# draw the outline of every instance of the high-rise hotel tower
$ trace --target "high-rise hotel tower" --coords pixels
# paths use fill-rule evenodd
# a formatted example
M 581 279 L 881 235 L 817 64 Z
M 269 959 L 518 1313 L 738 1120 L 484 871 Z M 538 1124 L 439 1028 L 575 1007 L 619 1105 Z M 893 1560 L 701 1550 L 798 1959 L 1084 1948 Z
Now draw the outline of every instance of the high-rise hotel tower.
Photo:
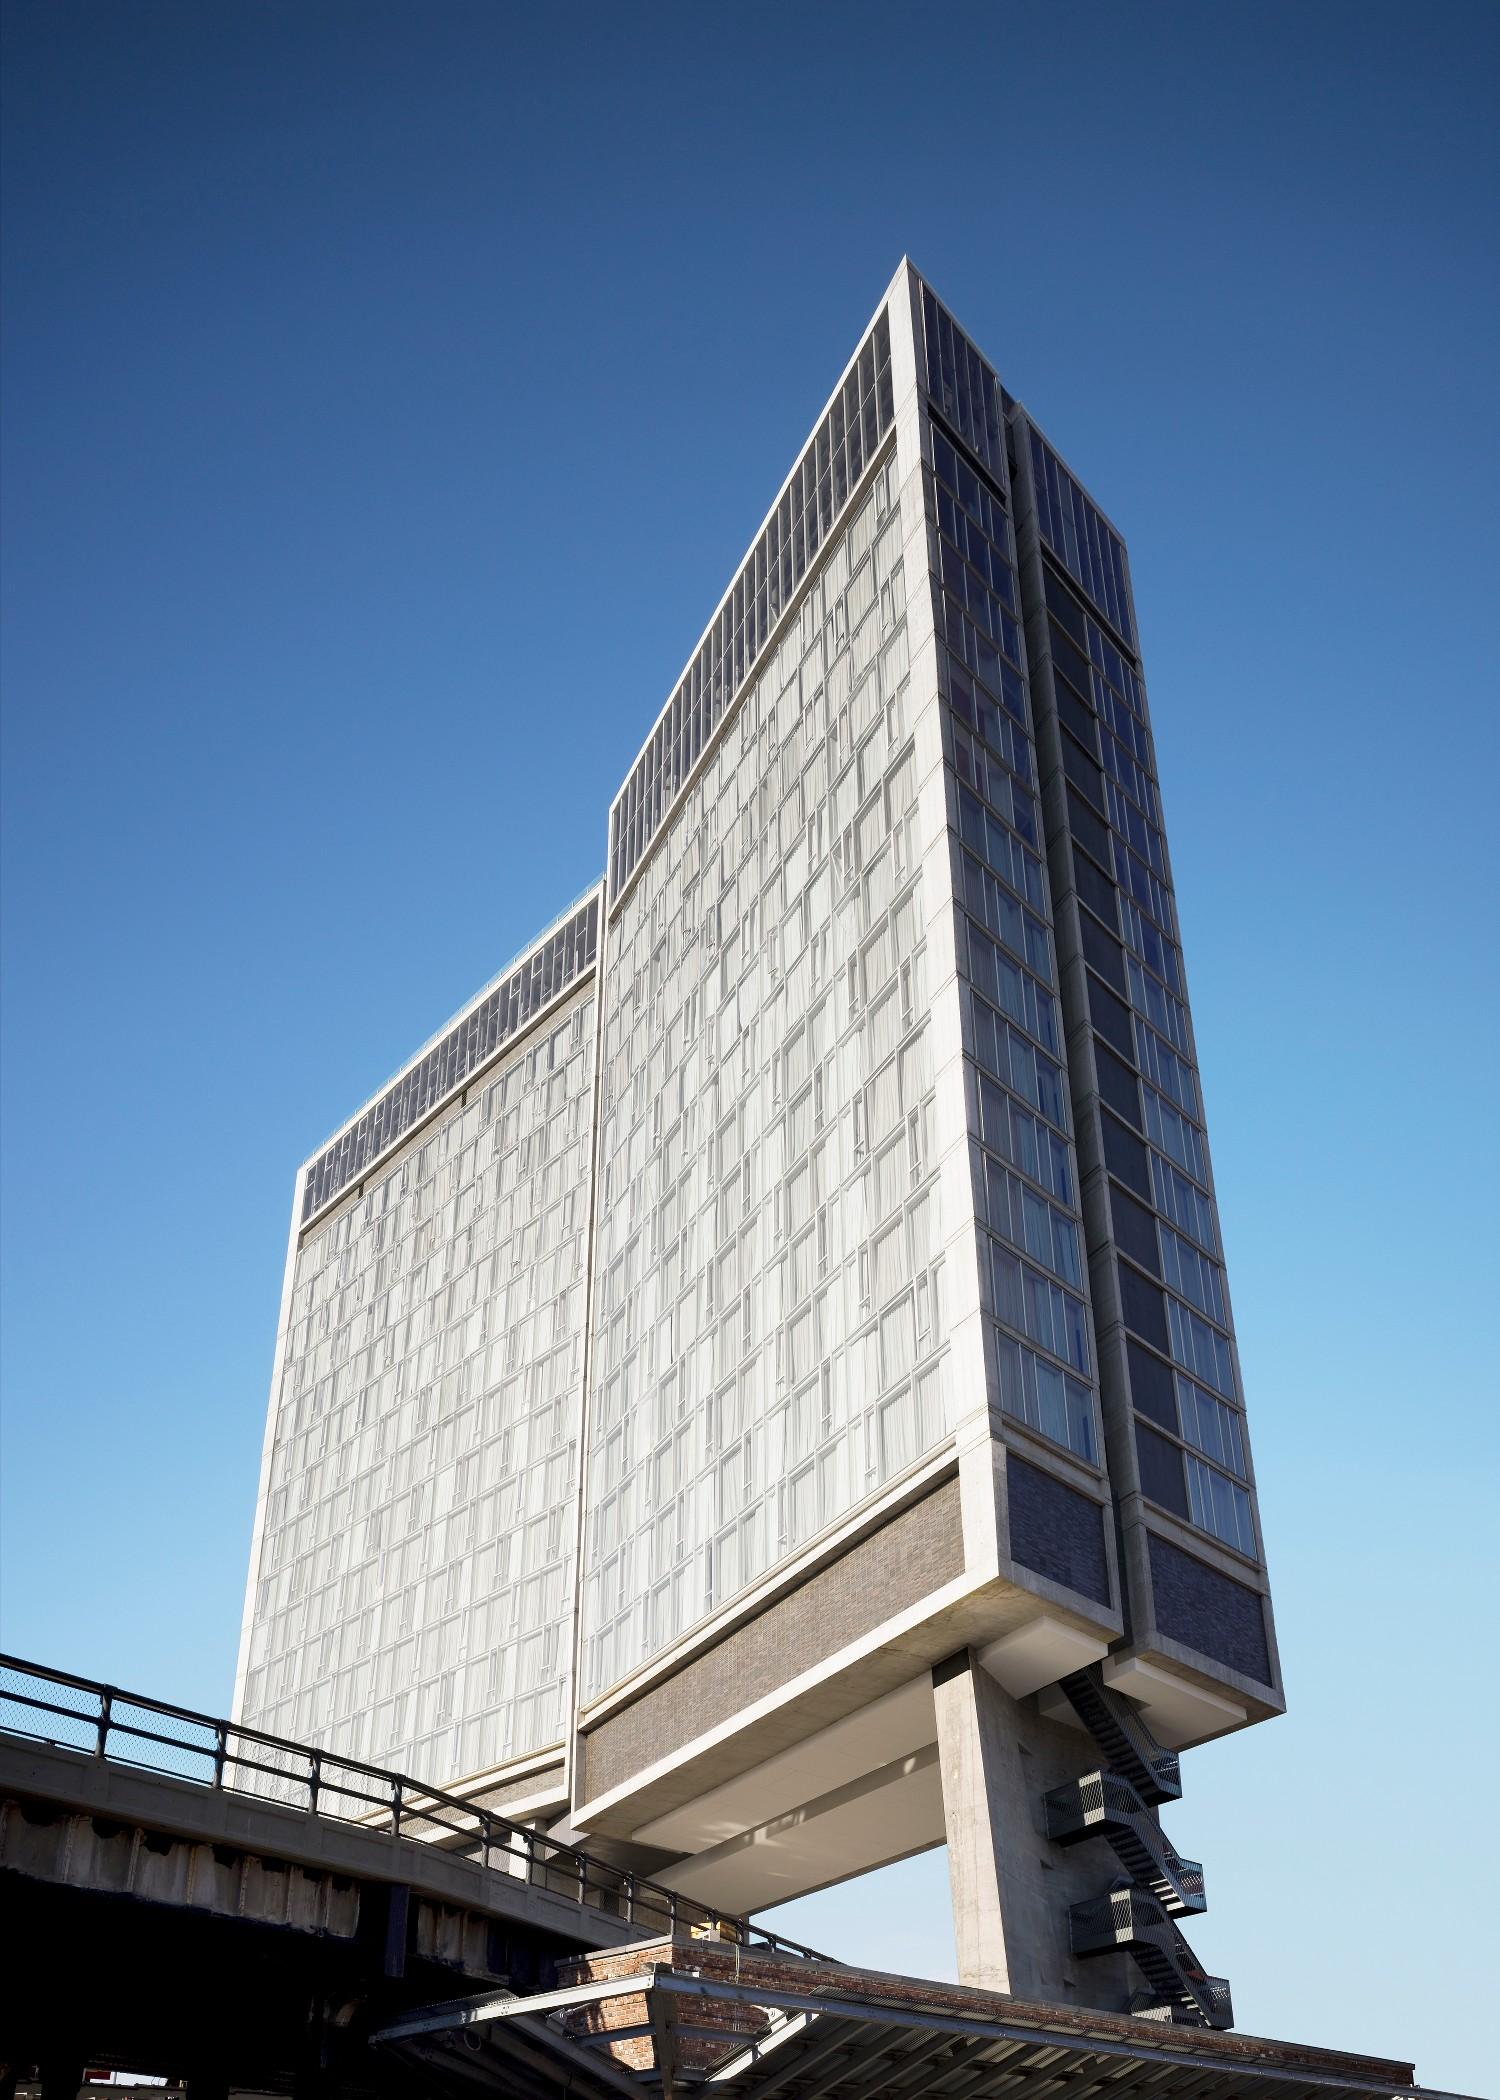
M 469 1793 L 731 1910 L 750 1911 L 948 1839 L 962 1977 L 1029 1996 L 1227 2025 L 1228 1989 L 1195 1962 L 1177 1920 L 1203 1907 L 1203 1871 L 1164 1835 L 1158 1811 L 1179 1792 L 1177 1750 L 1281 1711 L 1281 1690 L 1129 568 L 1121 537 L 917 274 L 903 263 L 609 810 L 607 873 L 298 1172 L 237 1689 L 239 1719 Z

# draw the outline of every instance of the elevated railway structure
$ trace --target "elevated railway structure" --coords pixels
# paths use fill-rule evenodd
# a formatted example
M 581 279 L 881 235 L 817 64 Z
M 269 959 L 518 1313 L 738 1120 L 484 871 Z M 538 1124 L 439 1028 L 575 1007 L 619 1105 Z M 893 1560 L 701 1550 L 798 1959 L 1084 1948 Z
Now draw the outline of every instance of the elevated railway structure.
M 801 1954 L 808 1951 L 469 1801 L 323 1751 L 15 1658 L 0 1658 L 0 1926 L 8 1951 L 0 2008 L 0 2061 L 39 2074 L 46 2100 L 72 2100 L 86 2065 L 182 2077 L 201 2100 L 236 2086 L 307 2093 L 405 2089 L 398 2059 L 369 2051 L 368 2035 L 408 2008 L 470 1988 L 550 1989 L 565 1959 L 671 1932 Z
M 1461 2100 L 1416 2086 L 1412 2065 L 853 1968 L 420 1781 L 39 1666 L 0 1657 L 0 1927 L 6 1948 L 0 2006 L 0 2100 L 76 2100 L 86 2068 L 166 2076 L 181 2100 L 288 2094 L 295 2100 L 686 2100 L 982 2100 Z M 1097 1823 L 1113 1845 L 1136 1842 L 1141 1798 L 1098 1786 L 1050 1806 L 1071 1832 Z M 1193 1862 L 1161 1860 L 1164 1916 L 1191 1887 Z

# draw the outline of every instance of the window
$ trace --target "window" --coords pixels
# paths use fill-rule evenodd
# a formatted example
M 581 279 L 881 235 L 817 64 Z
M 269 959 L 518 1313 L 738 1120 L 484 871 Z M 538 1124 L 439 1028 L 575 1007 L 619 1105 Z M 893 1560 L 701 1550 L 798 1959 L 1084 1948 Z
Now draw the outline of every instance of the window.
M 965 850 L 956 852 L 956 887 L 967 910 L 1048 986 L 1053 980 L 1050 947 L 1045 927 L 996 879 L 995 875 Z
M 976 1057 L 982 1068 L 998 1077 L 1060 1129 L 1066 1129 L 1062 1074 L 1054 1063 L 1005 1022 L 976 994 L 972 1001 Z
M 1097 1039 L 1094 1044 L 1094 1061 L 1100 1098 L 1138 1131 L 1141 1126 L 1140 1099 L 1136 1074 Z
M 1081 914 L 1079 923 L 1084 960 L 1119 994 L 1126 994 L 1126 959 L 1118 942 L 1105 933 L 1091 917 Z
M 1023 1346 L 997 1331 L 995 1342 L 1002 1411 L 1093 1464 L 1098 1462 L 1093 1396 L 1087 1387 L 1053 1365 L 1046 1364 Z
M 1163 1226 L 1160 1231 L 1161 1251 L 1161 1273 L 1167 1283 L 1221 1325 L 1228 1325 L 1221 1274 L 1215 1264 L 1169 1227 Z
M 1152 976 L 1145 971 L 1132 955 L 1124 959 L 1124 974 L 1128 979 L 1128 994 L 1131 1004 L 1162 1034 L 1166 1035 L 1184 1056 L 1191 1056 L 1186 1012 L 1181 1003 Z M 1119 987 L 1122 991 L 1126 988 L 1123 981 Z
M 1156 1277 L 1163 1274 L 1163 1264 L 1158 1254 L 1156 1221 L 1147 1209 L 1115 1185 L 1110 1186 L 1110 1201 L 1115 1237 L 1121 1249 L 1143 1268 Z
M 1137 1421 L 1135 1434 L 1142 1491 L 1151 1500 L 1252 1559 L 1257 1557 L 1250 1499 L 1243 1488 L 1200 1460 Z
M 1165 1303 L 1170 1340 L 1170 1353 L 1176 1363 L 1226 1396 L 1234 1396 L 1234 1384 L 1231 1353 L 1227 1339 L 1175 1298 L 1168 1297 Z
M 1129 1060 L 1135 1053 L 1129 1012 L 1125 1005 L 1097 979 L 1091 976 L 1087 981 L 1089 1013 L 1095 1029 L 1125 1058 Z
M 1237 1412 L 1180 1374 L 1175 1374 L 1175 1385 L 1181 1432 L 1185 1439 L 1203 1454 L 1242 1479 L 1248 1476 L 1241 1417 Z
M 1142 1491 L 1147 1496 L 1183 1519 L 1189 1518 L 1189 1504 L 1184 1471 L 1184 1455 L 1179 1447 L 1138 1421 L 1134 1427 Z
M 1149 1086 L 1144 1086 L 1141 1091 L 1146 1132 L 1155 1145 L 1206 1187 L 1207 1170 L 1202 1137 L 1194 1126 Z
M 1111 861 L 1110 835 L 1105 823 L 1094 812 L 1070 783 L 1066 797 L 1069 827 L 1077 842 L 1101 865 L 1109 865 Z
M 1037 911 L 1044 909 L 1044 888 L 1041 862 L 967 787 L 958 787 L 958 833 L 970 850 Z
M 927 288 L 922 287 L 922 332 L 925 349 L 927 389 L 934 404 L 1003 488 L 1006 469 L 1004 420 L 998 376 Z
M 1132 900 L 1121 897 L 1122 927 L 1126 940 L 1148 967 L 1165 980 L 1169 988 L 1179 996 L 1184 992 L 1180 957 L 1177 949 L 1141 911 Z
M 1159 1154 L 1152 1152 L 1150 1158 L 1152 1191 L 1157 1208 L 1166 1214 L 1174 1224 L 1211 1251 L 1215 1251 L 1217 1242 L 1211 1202 L 1197 1187 Z
M 1051 994 L 1009 958 L 964 915 L 958 925 L 960 963 L 967 957 L 967 976 L 986 998 L 1056 1055 L 1062 1050 L 1055 1002 Z
M 888 317 L 883 311 L 866 339 L 836 401 L 805 450 L 773 515 L 749 556 L 610 812 L 610 872 L 612 896 L 619 898 L 658 829 L 677 802 L 680 789 L 735 699 L 806 573 L 815 565 L 849 496 L 892 424 L 894 411 Z M 816 622 L 822 594 L 814 589 L 804 601 L 804 620 L 810 608 Z M 846 611 L 840 602 L 830 625 L 836 634 Z
M 1091 756 L 1097 756 L 1099 747 L 1099 730 L 1097 720 L 1081 695 L 1063 675 L 1053 675 L 1053 693 L 1059 721 Z M 1102 788 L 1095 800 L 1102 806 Z M 1082 691 L 1085 695 L 1088 689 L 1086 675 Z
M 999 704 L 956 653 L 939 644 L 940 672 L 953 716 L 1003 761 L 1026 787 L 1036 786 L 1036 769 L 1031 743 L 1026 731 L 1028 713 L 1024 683 L 1012 666 L 999 659 L 1004 705 Z
M 1138 1018 L 1135 1024 L 1136 1053 L 1140 1069 L 1188 1115 L 1198 1115 L 1198 1099 L 1196 1083 L 1191 1067 Z
M 1121 1261 L 1117 1266 L 1122 1313 L 1126 1325 L 1148 1342 L 1165 1351 L 1168 1340 L 1167 1312 L 1162 1292 Z
M 1253 1523 L 1249 1499 L 1244 1489 L 1195 1457 L 1188 1456 L 1185 1461 L 1191 1520 L 1201 1528 L 1252 1559 L 1257 1557 Z
M 1085 1311 L 1081 1302 L 1016 1259 L 1007 1249 L 990 1240 L 989 1250 L 994 1310 L 1001 1321 L 1014 1332 L 1022 1334 L 1086 1375 L 1090 1368 Z
M 1088 855 L 1075 849 L 1073 856 L 1073 871 L 1075 887 L 1080 900 L 1113 930 L 1118 924 L 1117 912 L 1118 892 L 1112 879 L 1103 873 Z
M 1151 1192 L 1148 1169 L 1149 1154 L 1146 1146 L 1111 1115 L 1104 1114 L 1099 1118 L 1106 1167 L 1142 1197 L 1149 1200 Z
M 1135 633 L 1131 611 L 1123 545 L 1034 427 L 1029 426 L 1030 456 L 1039 527 L 1047 545 L 1128 646 L 1134 647 Z
M 988 1078 L 981 1076 L 979 1082 L 980 1132 L 985 1145 L 1064 1203 L 1072 1203 L 1072 1179 L 1066 1143 Z
M 1060 736 L 1063 770 L 1069 782 L 1101 812 L 1105 806 L 1104 778 L 1099 767 L 1064 728 Z
M 1169 1430 L 1176 1431 L 1179 1425 L 1174 1382 L 1176 1375 L 1162 1359 L 1145 1350 L 1131 1339 L 1126 1344 L 1131 1396 L 1135 1408 Z
M 1079 1227 L 1005 1168 L 985 1150 L 975 1150 L 976 1203 L 981 1217 L 995 1233 L 1022 1249 L 1064 1281 L 1080 1289 L 1082 1285 Z

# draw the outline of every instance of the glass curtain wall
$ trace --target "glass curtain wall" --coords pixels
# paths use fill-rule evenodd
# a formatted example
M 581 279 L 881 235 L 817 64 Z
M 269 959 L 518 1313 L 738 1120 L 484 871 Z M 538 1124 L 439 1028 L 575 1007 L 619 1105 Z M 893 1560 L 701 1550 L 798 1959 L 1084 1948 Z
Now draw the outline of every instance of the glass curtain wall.
M 1076 1165 L 1072 1142 L 1064 1028 L 1058 999 L 1049 886 L 1005 458 L 1003 395 L 995 373 L 924 286 L 922 320 L 930 416 L 926 486 L 945 756 L 947 760 L 958 970 L 966 985 L 973 1184 L 993 1391 L 1006 1418 L 1091 1466 L 1102 1465 Z
M 562 1741 L 567 1723 L 593 1127 L 595 1001 L 589 990 L 436 1120 L 358 1194 L 311 1229 L 295 1252 L 242 1710 L 246 1724 L 443 1781 Z
M 1016 448 L 1039 539 L 1027 610 L 1058 767 L 1056 815 L 1063 886 L 1071 890 L 1092 1083 L 1074 1090 L 1105 1177 L 1093 1235 L 1096 1272 L 1123 1322 L 1124 1340 L 1106 1367 L 1106 1396 L 1126 1420 L 1139 1488 L 1146 1500 L 1257 1571 L 1261 1557 L 1248 1440 L 1147 699 L 1135 645 L 1136 625 L 1124 545 L 1039 432 L 1017 412 Z M 1251 1629 L 1230 1665 L 1267 1683 L 1272 1675 L 1267 1643 Z M 1214 1577 L 1179 1567 L 1158 1539 L 1151 1556 L 1202 1593 Z M 1214 1655 L 1206 1610 L 1193 1644 Z M 1248 1593 L 1232 1600 L 1249 1625 L 1255 1601 Z
M 662 824 L 610 929 L 602 1075 L 601 1152 L 584 1564 L 582 1697 L 593 1697 L 663 1650 L 894 1477 L 945 1433 L 943 1285 L 936 1227 L 923 904 L 911 830 L 915 785 L 901 516 L 892 450 L 818 563 L 786 627 L 693 784 Z

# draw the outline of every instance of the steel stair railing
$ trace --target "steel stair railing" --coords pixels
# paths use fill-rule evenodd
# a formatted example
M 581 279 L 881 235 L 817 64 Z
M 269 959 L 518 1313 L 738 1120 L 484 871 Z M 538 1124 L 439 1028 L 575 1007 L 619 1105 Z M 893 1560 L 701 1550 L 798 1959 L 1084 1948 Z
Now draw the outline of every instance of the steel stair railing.
M 1082 1957 L 1128 1951 L 1150 1987 L 1133 1999 L 1131 2010 L 1143 2018 L 1222 2029 L 1233 2025 L 1232 2001 L 1227 1980 L 1207 1975 L 1175 1923 L 1175 1918 L 1206 1908 L 1202 1866 L 1181 1856 L 1162 1832 L 1155 1810 L 1181 1795 L 1180 1764 L 1176 1754 L 1158 1743 L 1135 1705 L 1106 1685 L 1097 1663 L 1060 1680 L 1060 1688 L 1104 1756 L 1100 1768 L 1053 1789 L 1044 1797 L 1047 1833 L 1055 1843 L 1070 1845 L 1103 1836 L 1125 1872 L 1099 1897 L 1071 1906 L 1069 1932 L 1074 1953 Z
M 1209 1976 L 1170 1917 L 1150 1892 L 1121 1878 L 1102 1896 L 1071 1906 L 1070 1935 L 1073 1952 L 1081 1958 L 1129 1951 L 1151 1987 L 1150 1997 L 1135 2009 L 1146 2016 L 1221 2029 L 1233 2025 L 1232 2003 L 1227 1980 Z
M 1102 1751 L 1108 1768 L 1130 1781 L 1145 1802 L 1155 1805 L 1181 1797 L 1180 1763 L 1175 1753 L 1158 1744 L 1140 1713 L 1128 1700 L 1105 1685 L 1100 1666 L 1096 1664 L 1061 1679 L 1059 1686 Z
M 1044 1797 L 1047 1833 L 1053 1841 L 1068 1847 L 1100 1837 L 1106 1840 L 1135 1885 L 1148 1889 L 1169 1915 L 1200 1914 L 1207 1908 L 1202 1865 L 1179 1854 L 1134 1786 L 1120 1774 L 1099 1769 L 1052 1789 Z

